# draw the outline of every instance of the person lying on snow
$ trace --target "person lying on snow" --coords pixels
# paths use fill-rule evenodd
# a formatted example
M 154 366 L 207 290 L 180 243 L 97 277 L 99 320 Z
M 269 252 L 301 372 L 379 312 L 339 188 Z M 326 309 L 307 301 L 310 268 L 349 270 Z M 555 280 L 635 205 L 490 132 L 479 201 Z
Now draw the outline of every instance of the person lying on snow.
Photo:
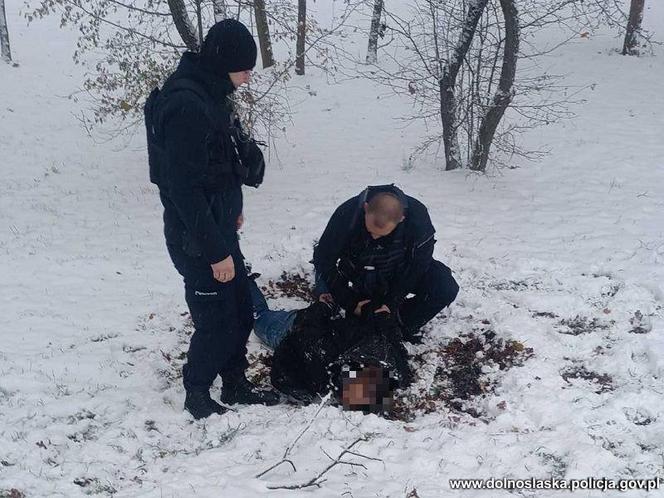
M 317 302 L 304 309 L 288 311 L 271 311 L 262 293 L 252 280 L 251 290 L 254 309 L 254 333 L 267 345 L 275 350 L 272 360 L 271 379 L 272 385 L 283 394 L 298 402 L 309 403 L 332 391 L 336 400 L 347 410 L 360 410 L 366 413 L 382 413 L 391 411 L 393 389 L 406 387 L 411 381 L 411 374 L 402 340 L 400 329 L 389 313 L 379 312 L 363 319 L 350 315 L 343 318 L 334 312 L 334 306 L 322 301 Z
M 359 316 L 370 316 L 376 311 L 389 313 L 401 328 L 405 341 L 418 342 L 421 337 L 420 329 L 443 309 L 455 300 L 459 287 L 448 267 L 433 258 L 435 231 L 425 205 L 393 185 L 371 186 L 342 204 L 336 209 L 315 248 L 313 261 L 317 277 L 317 291 L 324 300 L 330 300 L 345 309 L 347 314 Z

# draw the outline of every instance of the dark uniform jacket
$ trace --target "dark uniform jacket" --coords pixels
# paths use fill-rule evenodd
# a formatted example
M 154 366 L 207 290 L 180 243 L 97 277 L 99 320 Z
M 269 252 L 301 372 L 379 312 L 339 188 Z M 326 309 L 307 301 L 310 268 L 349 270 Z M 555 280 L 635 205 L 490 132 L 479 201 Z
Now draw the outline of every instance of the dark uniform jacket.
M 371 187 L 340 205 L 332 216 L 314 251 L 314 264 L 317 274 L 323 281 L 332 294 L 336 302 L 348 312 L 352 312 L 359 301 L 369 299 L 378 304 L 386 304 L 393 312 L 413 289 L 432 263 L 435 231 L 425 206 L 415 198 L 406 195 L 393 185 Z M 390 235 L 374 240 L 366 229 L 363 205 L 379 192 L 390 192 L 398 196 L 405 207 L 405 218 Z
M 247 173 L 241 161 L 236 138 L 246 137 L 233 117 L 232 108 L 227 98 L 234 90 L 230 79 L 223 79 L 207 72 L 193 53 L 185 53 L 178 68 L 165 83 L 155 100 L 151 122 L 159 145 L 150 150 L 151 180 L 159 186 L 161 200 L 164 206 L 165 235 L 167 244 L 180 248 L 189 256 L 204 258 L 208 264 L 214 264 L 239 251 L 236 229 L 237 218 L 242 212 L 242 185 Z M 182 81 L 193 82 L 193 89 L 183 88 Z

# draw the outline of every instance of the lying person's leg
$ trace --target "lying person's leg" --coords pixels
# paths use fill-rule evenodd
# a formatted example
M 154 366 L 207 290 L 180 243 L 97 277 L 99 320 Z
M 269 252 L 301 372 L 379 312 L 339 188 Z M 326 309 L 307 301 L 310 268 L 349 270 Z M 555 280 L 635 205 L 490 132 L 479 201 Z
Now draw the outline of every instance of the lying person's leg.
M 256 318 L 266 311 L 270 311 L 269 307 L 264 295 L 252 277 L 249 277 L 249 286 L 253 308 L 254 318 Z
M 291 328 L 292 328 L 297 312 L 296 310 L 290 311 L 271 311 L 264 296 L 254 280 L 250 280 L 250 287 L 254 312 L 254 332 L 259 339 L 268 347 L 275 349 Z
M 418 333 L 420 328 L 426 324 L 442 310 L 455 300 L 459 290 L 459 286 L 453 277 L 450 269 L 441 262 L 434 260 L 429 268 L 414 290 L 415 296 L 406 300 L 399 309 L 399 320 L 404 329 L 404 335 L 407 340 Z

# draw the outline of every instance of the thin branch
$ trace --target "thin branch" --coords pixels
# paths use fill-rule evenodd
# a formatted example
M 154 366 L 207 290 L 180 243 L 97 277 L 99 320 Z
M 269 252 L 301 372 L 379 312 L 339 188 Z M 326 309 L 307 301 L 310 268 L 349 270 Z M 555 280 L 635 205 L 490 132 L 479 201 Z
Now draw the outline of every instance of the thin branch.
M 320 402 L 318 409 L 307 425 L 305 427 L 285 450 L 281 461 L 278 462 L 254 477 L 260 478 L 283 463 L 287 462 L 290 463 L 294 470 L 296 471 L 295 465 L 287 458 L 298 442 L 311 427 L 324 407 L 328 404 L 331 398 L 331 391 Z
M 351 8 L 349 12 L 347 11 L 342 15 L 341 20 L 338 24 L 328 31 L 324 32 L 318 37 L 303 51 L 301 55 L 305 55 L 323 39 L 335 33 L 339 29 L 345 25 L 349 16 L 358 8 L 359 3 Z M 274 79 L 264 92 L 254 100 L 254 104 L 259 103 L 263 98 L 267 96 L 276 83 L 282 79 L 290 70 L 295 65 L 297 58 L 288 63 L 280 73 Z
M 363 454 L 351 451 L 348 451 L 347 453 L 352 455 L 370 460 L 381 462 L 383 462 L 383 460 L 379 458 L 367 456 L 368 455 L 363 455 Z
M 323 476 L 336 466 L 341 464 L 366 468 L 363 464 L 342 460 L 343 456 L 350 453 L 351 449 L 360 442 L 368 440 L 368 436 L 362 436 L 354 441 L 341 452 L 331 463 L 315 476 L 305 483 L 290 485 L 268 486 L 268 489 L 286 489 L 291 490 L 302 489 L 315 486 L 318 487 L 324 482 Z
M 177 49 L 185 49 L 185 46 L 177 45 L 157 39 L 151 36 L 142 33 L 132 28 L 126 27 L 104 18 L 96 15 L 83 7 L 77 2 L 70 0 L 62 0 L 66 3 L 82 11 L 94 19 L 129 33 L 146 39 L 156 44 L 162 45 Z
M 131 11 L 136 11 L 148 15 L 160 16 L 169 17 L 171 14 L 167 12 L 152 11 L 145 9 L 132 5 L 126 4 L 117 0 L 107 0 L 108 2 Z

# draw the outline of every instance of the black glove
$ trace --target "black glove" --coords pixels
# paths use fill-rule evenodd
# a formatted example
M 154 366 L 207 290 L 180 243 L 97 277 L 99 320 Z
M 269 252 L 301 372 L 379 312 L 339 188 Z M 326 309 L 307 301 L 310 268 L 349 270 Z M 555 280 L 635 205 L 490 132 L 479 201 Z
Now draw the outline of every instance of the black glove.
M 320 301 L 318 301 L 310 305 L 309 309 L 310 317 L 317 321 L 323 321 L 329 319 L 333 314 L 333 305 Z
M 373 320 L 373 326 L 376 333 L 381 335 L 391 341 L 401 342 L 402 338 L 401 329 L 393 313 L 383 312 L 378 313 L 374 313 Z
M 326 273 L 323 277 L 335 302 L 349 313 L 353 313 L 360 299 L 356 292 L 350 287 L 348 279 L 335 267 L 330 272 Z

